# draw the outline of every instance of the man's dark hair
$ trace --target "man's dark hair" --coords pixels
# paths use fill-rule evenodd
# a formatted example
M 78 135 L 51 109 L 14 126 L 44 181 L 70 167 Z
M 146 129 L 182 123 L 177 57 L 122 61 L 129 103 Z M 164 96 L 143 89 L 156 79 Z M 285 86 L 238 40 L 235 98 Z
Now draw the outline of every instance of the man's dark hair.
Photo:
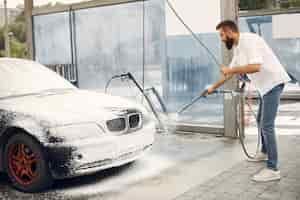
M 237 32 L 239 31 L 238 27 L 234 21 L 230 20 L 223 20 L 225 21 L 221 21 L 216 27 L 216 30 L 218 30 L 222 28 L 222 29 L 226 28 L 224 29 L 229 29 L 233 31 L 233 32 Z

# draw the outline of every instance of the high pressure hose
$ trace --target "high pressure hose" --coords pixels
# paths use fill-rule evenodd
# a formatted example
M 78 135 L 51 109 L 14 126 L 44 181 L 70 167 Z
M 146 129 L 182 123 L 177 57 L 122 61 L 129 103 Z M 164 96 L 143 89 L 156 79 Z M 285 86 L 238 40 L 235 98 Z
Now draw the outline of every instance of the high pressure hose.
M 256 114 L 247 100 L 245 101 L 244 100 L 245 98 L 243 88 L 240 94 L 239 92 L 240 98 L 240 102 L 237 106 L 237 114 L 238 114 L 236 123 L 237 125 L 238 138 L 239 138 L 242 148 L 246 156 L 250 159 L 254 159 L 259 151 L 260 151 L 261 141 L 261 127 L 259 121 L 262 119 L 258 119 L 258 115 Z M 245 135 L 243 130 L 245 128 L 242 126 L 243 122 L 239 120 L 244 120 L 242 113 L 245 110 L 242 110 L 242 105 L 243 107 L 244 102 L 246 103 L 249 109 L 249 110 L 255 119 L 257 126 L 258 133 L 257 135 L 257 139 L 256 152 L 252 155 L 249 153 L 246 147 L 245 142 Z M 263 106 L 262 103 L 261 105 Z M 262 115 L 261 116 L 262 118 Z
M 241 107 L 244 103 L 244 98 L 243 88 L 242 91 L 221 90 L 214 91 L 213 93 L 218 94 L 223 94 L 228 93 L 233 96 L 237 96 L 236 95 L 240 96 L 240 102 L 237 106 L 237 113 L 238 115 L 236 119 L 236 123 L 237 127 L 236 128 L 238 133 L 238 137 L 242 147 L 243 151 L 248 158 L 250 159 L 254 159 L 257 153 L 259 152 L 261 143 L 261 130 L 260 123 L 257 121 L 261 121 L 261 119 L 258 119 L 256 114 L 249 103 L 249 102 L 245 101 L 248 106 L 251 113 L 254 117 L 257 124 L 258 134 L 256 150 L 254 154 L 252 155 L 249 153 L 245 143 L 245 137 L 242 124 L 243 122 L 238 119 L 245 120 L 243 119 L 242 118 L 243 114 L 242 116 L 243 109 L 242 111 Z M 205 90 L 200 96 L 196 97 L 189 103 L 183 106 L 177 113 L 177 114 L 181 114 L 190 107 L 202 98 L 206 97 L 207 90 Z
M 261 138 L 261 129 L 259 125 L 257 117 L 255 113 L 249 104 L 249 102 L 245 101 L 248 106 L 251 112 L 255 118 L 257 123 L 258 133 L 258 138 L 257 147 L 255 155 L 251 155 L 249 154 L 244 141 L 245 135 L 244 137 L 243 131 L 242 122 L 238 121 L 240 117 L 237 117 L 237 125 L 238 137 L 242 146 L 244 152 L 247 157 L 251 159 L 254 159 L 259 150 L 261 141 L 260 136 Z M 187 25 L 183 19 L 176 10 L 169 0 L 166 0 L 167 5 L 178 19 L 191 34 L 196 41 L 204 48 L 206 49 L 206 50 L 218 66 L 221 66 L 220 62 L 218 61 L 216 57 L 210 50 L 199 38 L 189 26 L 190 25 Z M 206 90 L 199 96 L 194 98 L 191 102 L 180 109 L 177 113 L 179 114 L 183 112 L 192 105 L 200 99 L 204 97 L 207 92 L 207 90 Z M 244 89 L 245 83 L 243 83 L 243 85 L 241 89 L 242 90 Z M 237 108 L 238 112 L 242 112 L 240 108 Z M 233 94 L 232 90 L 230 94 Z M 237 105 L 240 107 L 241 105 L 242 104 Z M 243 98 L 245 97 L 241 97 L 239 98 Z M 242 92 L 244 91 L 239 91 Z M 243 93 L 238 93 L 241 94 Z
M 166 2 L 168 6 L 174 14 L 178 19 L 191 34 L 198 43 L 203 47 L 204 47 L 209 54 L 218 66 L 222 65 L 221 64 L 217 59 L 216 57 L 210 50 L 200 39 L 189 26 L 190 25 L 187 25 L 183 19 L 176 10 L 169 0 L 166 0 Z

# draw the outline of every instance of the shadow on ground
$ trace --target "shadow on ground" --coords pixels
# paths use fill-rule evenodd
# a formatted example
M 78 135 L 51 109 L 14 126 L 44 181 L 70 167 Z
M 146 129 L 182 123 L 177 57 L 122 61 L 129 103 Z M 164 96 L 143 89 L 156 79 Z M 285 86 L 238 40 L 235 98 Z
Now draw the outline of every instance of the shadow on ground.
M 62 200 L 75 199 L 73 195 L 71 198 L 71 196 L 64 194 L 63 190 L 67 189 L 71 189 L 75 187 L 81 187 L 85 185 L 100 183 L 104 180 L 111 177 L 118 176 L 123 173 L 130 169 L 134 164 L 133 162 L 123 166 L 110 169 L 101 171 L 97 173 L 90 175 L 61 180 L 56 180 L 53 185 L 51 189 L 38 193 L 25 193 L 18 191 L 14 188 L 12 186 L 7 175 L 4 173 L 0 173 L 0 200 L 23 200 L 27 199 L 42 200 Z M 83 196 L 79 196 L 75 198 L 79 200 L 83 199 L 87 199 Z

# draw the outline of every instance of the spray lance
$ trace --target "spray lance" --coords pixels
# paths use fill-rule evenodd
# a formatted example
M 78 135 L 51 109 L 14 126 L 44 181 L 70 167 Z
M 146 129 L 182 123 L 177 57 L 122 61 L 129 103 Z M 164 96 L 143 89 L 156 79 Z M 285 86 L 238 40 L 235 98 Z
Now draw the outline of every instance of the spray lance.
M 190 107 L 202 98 L 204 98 L 206 97 L 208 93 L 208 89 L 205 89 L 201 94 L 193 99 L 192 100 L 192 101 L 185 105 L 177 111 L 178 116 L 179 115 L 181 114 Z M 216 94 L 223 94 L 228 93 L 232 95 L 232 96 L 236 96 L 240 93 L 242 93 L 246 85 L 246 84 L 247 83 L 243 82 L 241 87 L 240 90 L 236 91 L 230 90 L 216 90 L 211 93 Z

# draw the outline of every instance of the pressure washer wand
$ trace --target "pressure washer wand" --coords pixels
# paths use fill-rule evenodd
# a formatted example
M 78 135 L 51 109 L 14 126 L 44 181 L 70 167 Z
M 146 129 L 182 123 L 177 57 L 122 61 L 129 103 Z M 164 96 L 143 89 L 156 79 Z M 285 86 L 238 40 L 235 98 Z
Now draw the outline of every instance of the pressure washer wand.
M 202 98 L 205 98 L 208 94 L 207 95 L 208 91 L 207 89 L 203 91 L 200 96 L 195 97 L 191 102 L 185 105 L 180 109 L 179 110 L 178 112 L 177 110 L 177 114 L 181 114 L 182 113 L 197 102 L 199 100 Z M 241 91 L 225 90 L 216 90 L 212 92 L 215 94 L 222 94 L 229 93 L 233 95 L 235 95 L 237 93 L 241 93 Z M 242 86 L 242 90 L 245 86 L 245 85 L 244 83 Z
M 194 104 L 200 99 L 206 97 L 208 91 L 207 89 L 203 91 L 200 96 L 195 97 L 191 102 L 185 105 L 180 109 L 179 110 L 178 112 L 177 110 L 177 114 L 180 114 L 186 110 Z

